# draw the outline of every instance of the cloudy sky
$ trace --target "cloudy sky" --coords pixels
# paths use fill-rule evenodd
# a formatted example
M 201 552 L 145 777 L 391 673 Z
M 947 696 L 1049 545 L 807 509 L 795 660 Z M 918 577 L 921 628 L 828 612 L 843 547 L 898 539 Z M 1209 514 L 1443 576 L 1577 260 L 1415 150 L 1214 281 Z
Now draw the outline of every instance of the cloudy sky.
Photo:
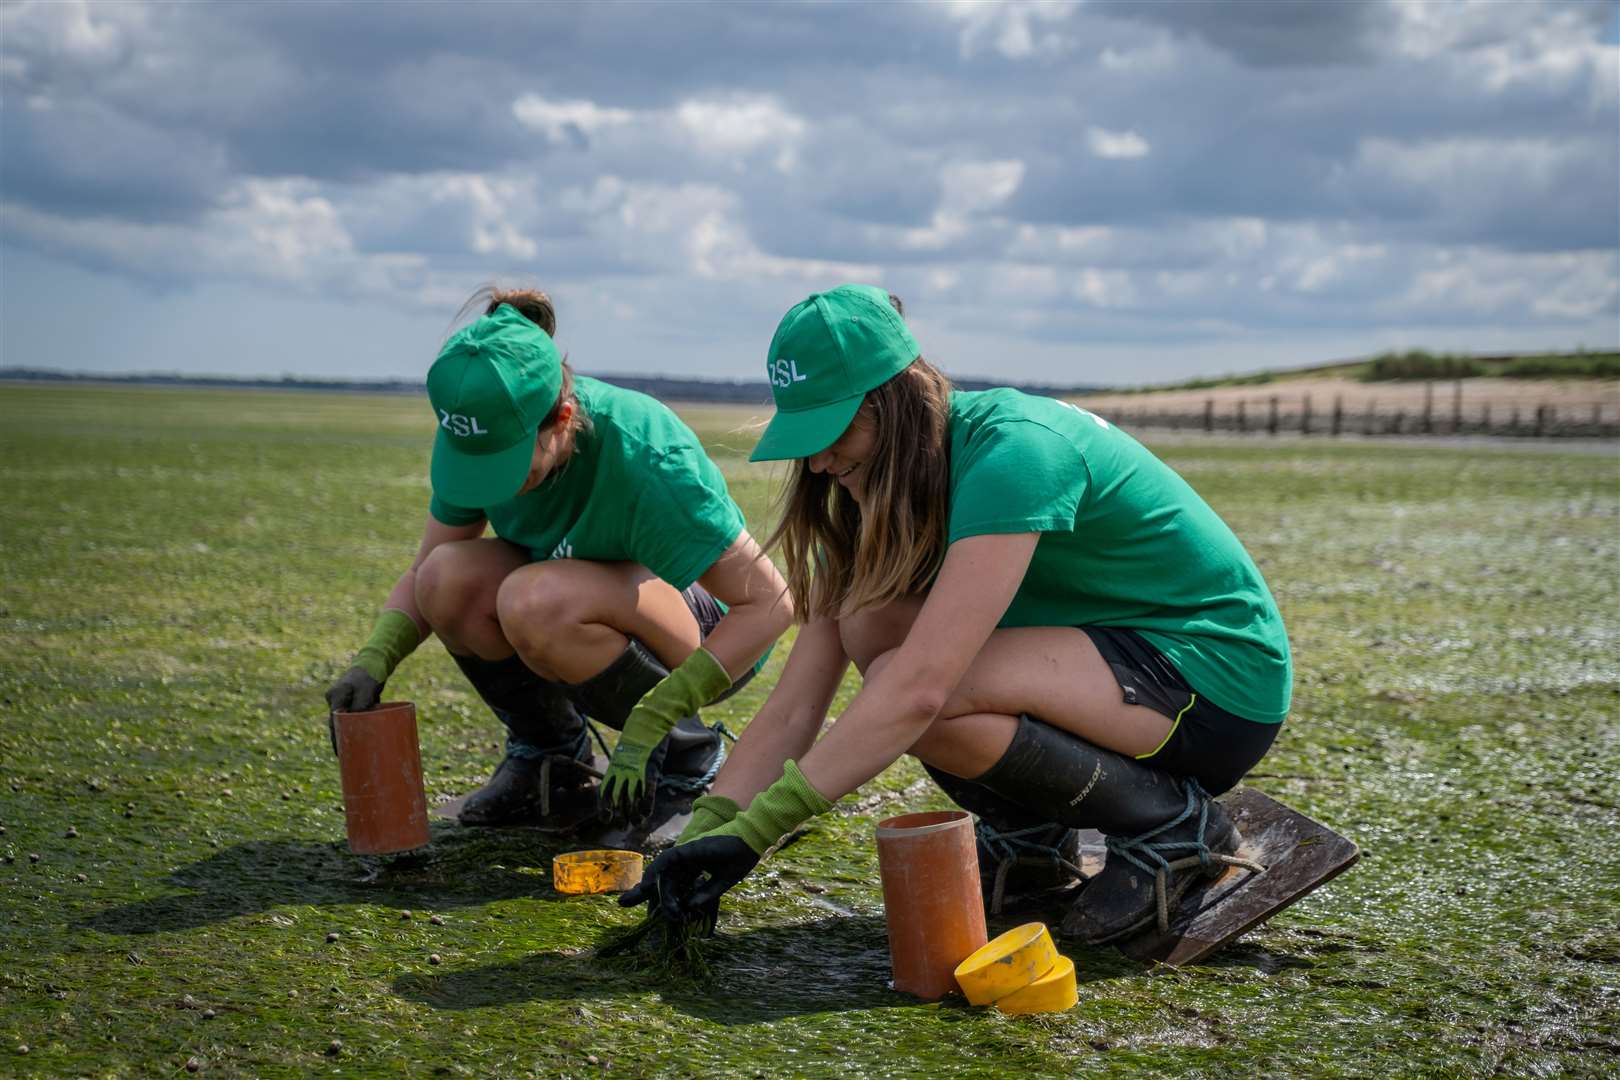
M 1476 351 L 1620 345 L 1620 6 L 1607 0 L 1158 2 L 579 4 L 6 2 L 0 17 L 0 364 L 99 370 L 421 377 L 464 299 L 484 281 L 540 284 L 557 299 L 560 343 L 581 370 L 758 378 L 775 320 L 805 293 L 850 279 L 880 283 L 902 296 L 924 350 L 953 374 L 1071 383 L 1125 383 L 1316 362 L 1405 345 Z

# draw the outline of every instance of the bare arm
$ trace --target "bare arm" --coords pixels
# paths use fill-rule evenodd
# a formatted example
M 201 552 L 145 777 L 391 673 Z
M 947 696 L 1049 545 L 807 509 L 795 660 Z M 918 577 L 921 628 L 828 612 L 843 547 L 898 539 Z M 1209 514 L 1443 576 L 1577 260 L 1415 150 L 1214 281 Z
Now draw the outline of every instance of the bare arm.
M 456 526 L 444 524 L 429 514 L 427 518 L 419 547 L 411 564 L 394 585 L 383 606 L 384 610 L 392 609 L 402 611 L 414 621 L 423 639 L 432 632 L 419 612 L 415 598 L 415 580 L 417 570 L 436 547 L 444 543 L 478 538 L 485 530 L 486 522 L 482 521 L 468 525 Z
M 754 719 L 748 724 L 714 782 L 713 791 L 744 806 L 781 776 L 785 760 L 804 758 L 825 723 L 827 712 L 849 662 L 841 644 L 836 621 L 822 618 L 801 628 L 779 681 Z
M 1039 533 L 975 536 L 950 544 L 939 575 L 911 629 L 892 661 L 867 682 L 826 736 L 800 759 L 800 768 L 812 787 L 830 800 L 836 800 L 872 778 L 907 751 L 929 727 L 1005 613 L 1024 576 L 1038 540 Z
M 743 675 L 790 626 L 794 616 L 792 597 L 776 568 L 745 529 L 698 582 L 729 609 L 703 643 L 734 681 Z

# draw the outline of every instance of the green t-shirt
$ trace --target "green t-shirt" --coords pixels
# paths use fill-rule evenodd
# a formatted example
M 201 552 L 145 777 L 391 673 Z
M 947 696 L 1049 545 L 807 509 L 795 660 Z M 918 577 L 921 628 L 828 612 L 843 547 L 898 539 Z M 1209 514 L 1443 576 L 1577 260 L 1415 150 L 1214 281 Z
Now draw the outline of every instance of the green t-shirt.
M 1175 665 L 1191 688 L 1221 708 L 1255 722 L 1282 722 L 1291 703 L 1291 655 L 1281 616 L 1261 574 L 1233 532 L 1181 477 L 1128 435 L 1099 417 L 1068 403 L 999 389 L 952 393 L 949 424 L 951 484 L 948 542 L 983 534 L 1041 533 L 1033 559 L 1000 626 L 1116 626 L 1137 630 Z
M 536 562 L 556 558 L 637 562 L 677 589 L 685 589 L 704 574 L 745 529 L 744 516 L 729 495 L 723 476 L 704 451 L 697 437 L 672 411 L 651 397 L 581 376 L 574 385 L 578 401 L 591 419 L 591 429 L 581 434 L 568 461 L 533 490 L 502 503 L 480 509 L 453 506 L 434 495 L 429 508 L 433 518 L 450 525 L 474 524 L 486 517 L 498 537 L 525 547 Z

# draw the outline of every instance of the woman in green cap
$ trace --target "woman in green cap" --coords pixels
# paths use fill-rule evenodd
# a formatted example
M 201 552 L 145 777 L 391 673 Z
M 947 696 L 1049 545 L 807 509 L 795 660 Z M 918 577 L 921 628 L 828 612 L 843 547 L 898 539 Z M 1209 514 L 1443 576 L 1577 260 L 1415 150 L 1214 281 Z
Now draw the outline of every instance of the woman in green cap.
M 1154 922 L 1159 889 L 1171 910 L 1190 886 L 1225 869 L 1240 845 L 1237 830 L 1214 796 L 1232 787 L 1267 752 L 1290 706 L 1290 651 L 1280 615 L 1258 569 L 1230 529 L 1179 476 L 1119 428 L 1071 404 L 1005 389 L 959 392 L 929 363 L 881 289 L 844 285 L 795 305 L 780 323 L 766 361 L 778 408 L 753 457 L 795 460 L 772 545 L 780 545 L 804 623 L 778 685 L 744 734 L 675 848 L 662 854 L 628 902 L 657 902 L 669 918 L 714 922 L 721 894 L 744 877 L 779 838 L 909 753 L 963 806 L 978 813 L 991 855 L 1015 855 L 1021 845 L 1056 857 L 1079 828 L 1098 828 L 1107 839 L 1106 867 L 1081 890 L 1063 924 L 1067 934 L 1095 943 L 1133 935 Z M 837 685 L 851 660 L 862 674 L 862 689 L 827 734 L 817 742 Z
M 748 532 L 720 474 L 691 430 L 654 398 L 574 374 L 554 346 L 555 310 L 544 292 L 483 290 L 468 304 L 484 314 L 449 338 L 427 376 L 437 429 L 431 467 L 433 493 L 419 551 L 390 593 L 370 638 L 325 697 L 332 711 L 370 708 L 395 667 L 429 634 L 435 634 L 507 730 L 506 755 L 489 782 L 466 799 L 458 817 L 463 824 L 577 823 L 596 785 L 586 717 L 621 731 L 599 795 L 619 819 L 603 842 L 628 847 L 671 837 L 724 755 L 719 735 L 699 722 L 697 710 L 746 682 L 794 614 L 784 581 Z

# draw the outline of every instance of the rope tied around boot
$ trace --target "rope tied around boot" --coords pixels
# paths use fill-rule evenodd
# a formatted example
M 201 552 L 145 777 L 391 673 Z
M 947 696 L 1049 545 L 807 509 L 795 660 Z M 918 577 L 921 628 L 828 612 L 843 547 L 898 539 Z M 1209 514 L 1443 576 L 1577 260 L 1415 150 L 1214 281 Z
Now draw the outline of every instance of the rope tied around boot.
M 1185 876 L 1172 890 L 1170 882 L 1172 874 L 1197 868 L 1205 878 L 1215 878 L 1228 867 L 1235 866 L 1257 874 L 1265 872 L 1266 867 L 1252 860 L 1210 850 L 1205 838 L 1211 798 L 1193 778 L 1184 779 L 1188 804 L 1174 818 L 1140 835 L 1123 838 L 1108 835 L 1105 840 L 1110 856 L 1118 855 L 1154 878 L 1156 911 L 1110 937 L 1110 941 L 1131 934 L 1143 928 L 1156 915 L 1160 934 L 1168 933 L 1171 907 L 1179 902 L 1194 880 L 1194 875 Z M 1196 812 L 1197 826 L 1194 838 L 1189 840 L 1154 840 L 1160 835 L 1187 822 Z M 1183 851 L 1192 852 L 1173 859 L 1166 854 Z
M 1030 839 L 1036 835 L 1050 835 L 1054 826 L 1044 824 L 1020 829 L 1000 831 L 980 817 L 976 827 L 979 840 L 998 861 L 991 898 L 991 916 L 1000 915 L 1004 904 L 1006 881 L 1012 869 L 1021 864 L 1049 865 L 1068 871 L 1083 880 L 1086 876 L 1081 868 L 1063 857 L 1059 847 Z
M 591 734 L 597 734 L 592 726 L 587 723 L 575 738 L 549 747 L 540 747 L 509 737 L 506 748 L 506 756 L 515 758 L 540 761 L 540 815 L 547 818 L 551 812 L 552 785 L 551 780 L 553 767 L 558 764 L 600 780 L 603 774 L 589 763 L 590 758 L 589 739 Z
M 726 745 L 727 740 L 736 742 L 736 736 L 732 735 L 721 720 L 717 722 L 709 728 L 721 736 L 718 742 L 717 751 L 708 768 L 699 776 L 685 776 L 661 774 L 658 781 L 658 785 L 672 791 L 697 794 L 707 790 L 728 756 Z

